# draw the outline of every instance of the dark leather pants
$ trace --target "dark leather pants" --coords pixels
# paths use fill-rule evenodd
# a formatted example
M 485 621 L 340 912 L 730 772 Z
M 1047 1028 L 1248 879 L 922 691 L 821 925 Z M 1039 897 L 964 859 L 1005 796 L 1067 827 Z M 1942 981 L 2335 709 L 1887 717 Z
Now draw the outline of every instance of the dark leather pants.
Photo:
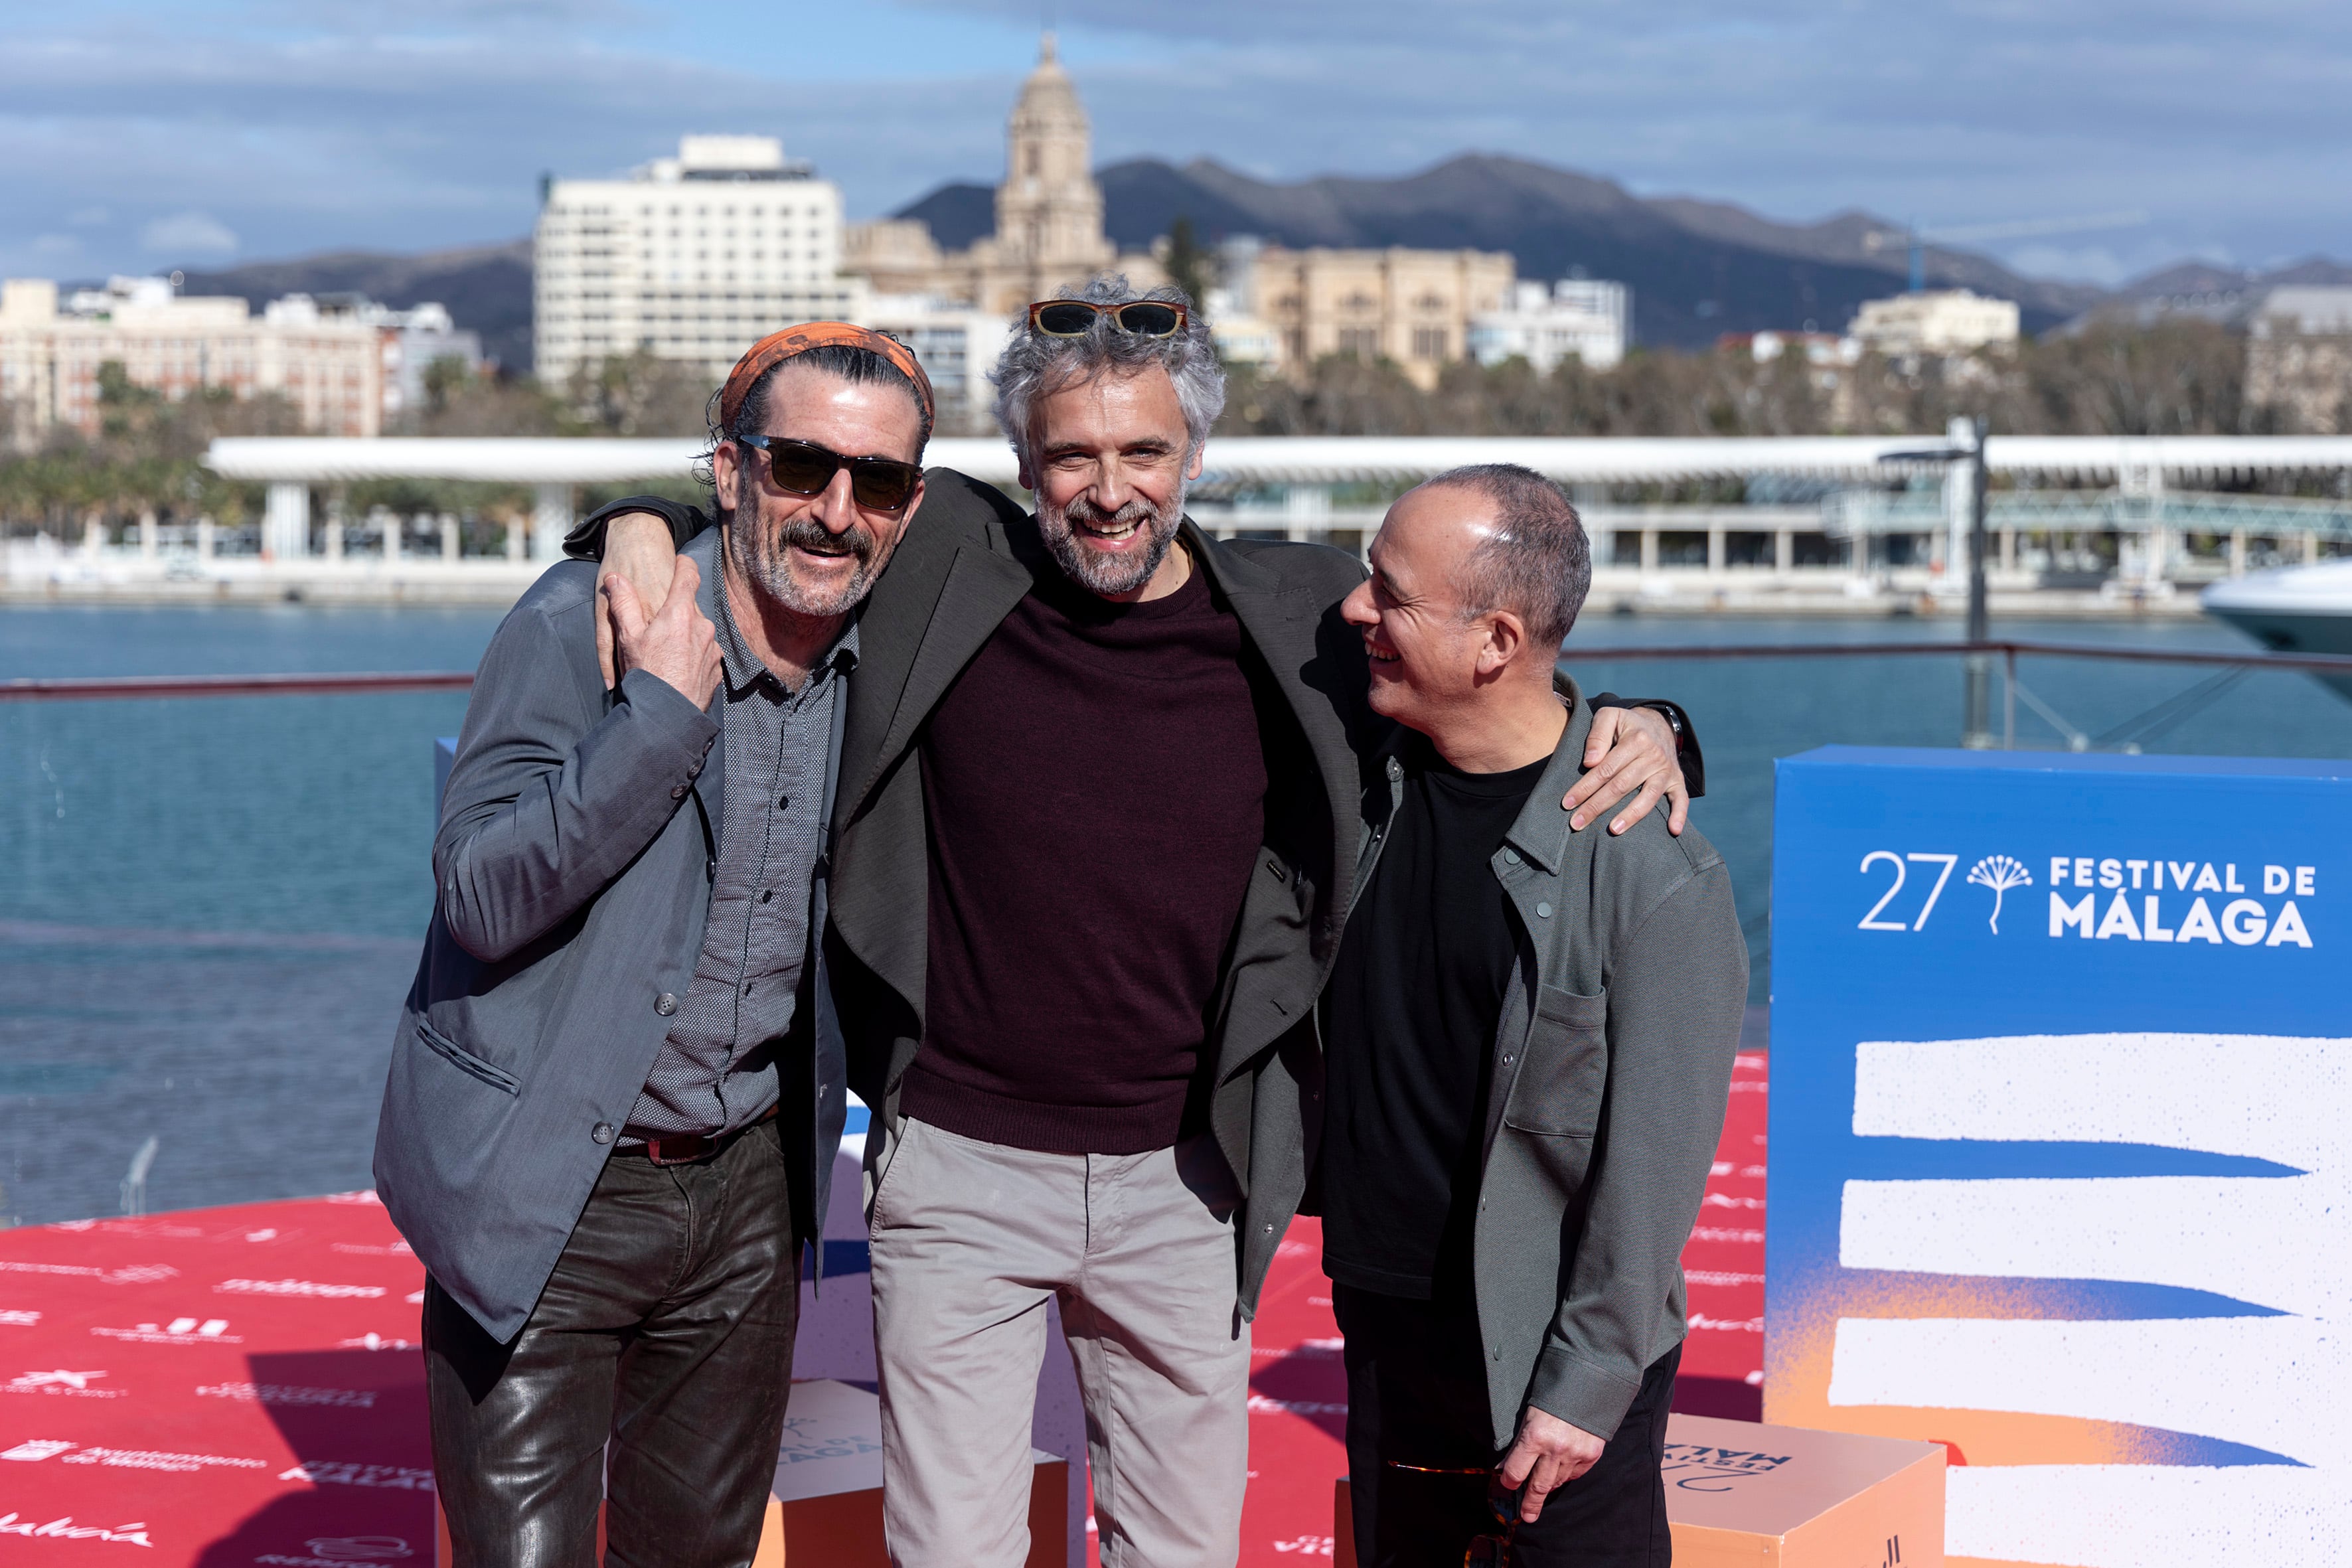
M 606 1563 L 612 1568 L 741 1568 L 753 1558 L 771 1488 L 785 1409 L 799 1296 L 785 1168 L 773 1121 L 750 1129 L 704 1163 L 664 1166 L 618 1152 L 608 1163 L 530 1319 L 513 1343 L 499 1344 L 429 1279 L 423 1318 L 436 1478 L 458 1568 L 594 1568 L 600 1501 L 605 1504 Z

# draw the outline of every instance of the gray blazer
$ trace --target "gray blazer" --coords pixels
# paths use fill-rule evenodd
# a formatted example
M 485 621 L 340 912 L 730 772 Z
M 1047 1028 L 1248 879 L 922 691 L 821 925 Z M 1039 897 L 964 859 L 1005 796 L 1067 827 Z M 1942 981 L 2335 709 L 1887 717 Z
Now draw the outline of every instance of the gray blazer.
M 1517 953 L 1495 1041 L 1472 1268 L 1496 1447 L 1508 1446 L 1528 1405 L 1605 1438 L 1616 1431 L 1649 1366 L 1684 1338 L 1686 1303 L 1679 1258 L 1695 1222 L 1722 1126 L 1747 991 L 1748 963 L 1724 860 L 1695 828 L 1675 837 L 1655 812 L 1619 837 L 1596 828 L 1572 834 L 1560 800 L 1580 775 L 1591 717 L 1571 679 L 1556 679 L 1571 717 L 1552 760 L 1490 863 L 1515 914 Z M 1367 885 L 1402 792 L 1397 735 L 1366 791 L 1363 857 L 1353 886 Z
M 594 563 L 565 561 L 542 574 L 499 626 L 481 662 L 444 798 L 433 854 L 437 896 L 422 957 L 396 1032 L 373 1162 L 377 1191 L 395 1224 L 440 1285 L 497 1340 L 509 1340 L 527 1321 L 645 1082 L 702 943 L 723 816 L 721 725 L 657 678 L 633 670 L 614 692 L 604 689 L 595 649 Z M 795 1231 L 811 1237 L 824 1209 L 844 1102 L 840 1045 L 819 973 L 793 1028 L 802 1048 L 779 1050 L 781 1135 L 792 1164 Z M 716 529 L 688 546 L 702 575 L 698 599 L 708 616 L 720 578 Z M 821 929 L 825 905 L 821 863 L 812 929 Z M 833 752 L 837 763 L 844 702 L 838 703 Z
M 1219 1145 L 1245 1194 L 1237 1264 L 1241 1306 L 1252 1314 L 1263 1279 L 1302 1194 L 1320 1126 L 1322 1068 L 1313 1006 L 1333 959 L 1357 862 L 1360 773 L 1352 743 L 1370 737 L 1361 638 L 1338 620 L 1336 605 L 1363 576 L 1354 557 L 1320 545 L 1215 542 L 1187 522 L 1182 536 L 1286 700 L 1293 723 L 1270 740 L 1267 831 L 1222 977 L 1208 1047 L 1213 1058 L 1209 1121 Z M 868 601 L 861 625 L 861 667 L 851 689 L 836 811 L 833 919 L 824 942 L 856 1090 L 880 1119 L 868 1158 L 880 1157 L 897 1124 L 900 1079 L 922 1042 L 927 964 L 928 835 L 919 756 L 921 729 L 953 681 L 1042 574 L 1056 572 L 1031 519 L 999 492 L 950 470 L 932 468 L 924 506 Z

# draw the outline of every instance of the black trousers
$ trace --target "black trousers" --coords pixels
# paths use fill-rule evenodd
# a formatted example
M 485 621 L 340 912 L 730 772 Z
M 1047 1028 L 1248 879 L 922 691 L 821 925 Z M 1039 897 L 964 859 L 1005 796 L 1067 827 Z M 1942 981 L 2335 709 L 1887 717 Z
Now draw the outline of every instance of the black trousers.
M 1334 1309 L 1344 1337 L 1349 1394 L 1347 1446 L 1357 1551 L 1364 1568 L 1457 1568 L 1475 1537 L 1505 1533 L 1488 1501 L 1501 1485 L 1487 1476 L 1423 1473 L 1428 1470 L 1494 1469 L 1505 1455 L 1494 1447 L 1480 1332 L 1471 1303 L 1411 1300 L 1334 1285 Z M 1550 1493 L 1537 1521 L 1518 1524 L 1511 1541 L 1514 1568 L 1669 1568 L 1672 1554 L 1662 1475 L 1663 1450 L 1680 1346 L 1649 1367 L 1638 1394 L 1593 1468 Z
M 770 1491 L 785 1410 L 797 1314 L 799 1259 L 776 1121 L 751 1127 L 701 1163 L 663 1166 L 618 1152 L 608 1162 L 532 1315 L 516 1341 L 498 1343 L 430 1279 L 423 1319 L 432 1448 L 457 1568 L 593 1568 L 600 1502 L 604 1506 L 609 1568 L 741 1568 L 753 1558 Z

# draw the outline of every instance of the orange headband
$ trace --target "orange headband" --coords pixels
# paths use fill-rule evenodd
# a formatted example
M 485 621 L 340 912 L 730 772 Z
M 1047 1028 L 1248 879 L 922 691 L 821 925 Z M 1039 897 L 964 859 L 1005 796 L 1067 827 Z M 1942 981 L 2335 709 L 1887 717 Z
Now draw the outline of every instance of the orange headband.
M 721 429 L 731 429 L 746 398 L 761 375 L 775 365 L 810 351 L 829 346 L 844 346 L 865 350 L 878 355 L 906 375 L 916 390 L 927 426 L 934 416 L 932 386 L 914 353 L 896 339 L 871 330 L 838 321 L 817 321 L 793 326 L 766 336 L 745 353 L 734 366 L 722 388 L 719 406 Z

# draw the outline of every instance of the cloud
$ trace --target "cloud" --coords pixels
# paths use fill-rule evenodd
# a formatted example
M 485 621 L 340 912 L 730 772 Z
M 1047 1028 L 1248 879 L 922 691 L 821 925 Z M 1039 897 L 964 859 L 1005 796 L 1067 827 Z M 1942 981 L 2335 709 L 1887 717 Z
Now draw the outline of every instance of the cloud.
M 92 205 L 77 209 L 67 216 L 66 222 L 74 226 L 91 227 L 103 226 L 109 222 L 111 215 L 105 206 Z
M 1270 177 L 1404 173 L 1471 148 L 1526 156 L 1614 178 L 1644 194 L 1694 194 L 1795 219 L 1855 207 L 1936 226 L 2145 206 L 2169 257 L 2201 248 L 2249 255 L 2352 250 L 2352 187 L 2331 177 L 2352 77 L 2352 7 L 2310 0 L 2252 0 L 2221 10 L 2189 0 L 2079 0 L 2060 8 L 2007 0 L 1197 0 L 1182 8 L 1058 0 L 1065 54 L 1093 118 L 1099 158 L 1210 156 Z M 345 247 L 414 250 L 527 233 L 539 175 L 616 172 L 669 150 L 683 131 L 774 133 L 840 184 L 853 216 L 889 211 L 948 179 L 995 180 L 1002 169 L 1003 116 L 1032 55 L 1036 8 L 1026 0 L 900 0 L 796 15 L 792 58 L 740 45 L 773 21 L 772 6 L 719 0 L 683 13 L 629 0 L 441 0 L 393 11 L 348 0 L 253 0 L 190 16 L 158 0 L 113 0 L 112 6 L 0 23 L 0 204 L 27 233 L 63 230 L 97 198 L 117 212 L 180 214 L 150 226 L 202 221 L 170 242 L 188 254 L 286 255 Z M 93 223 L 88 255 L 99 265 L 136 265 L 138 254 Z M 2107 269 L 2101 256 L 2045 245 L 2032 260 L 2063 270 Z M 2107 247 L 2127 271 L 2144 261 L 2135 240 Z
M 31 244 L 31 249 L 37 255 L 55 259 L 64 259 L 79 252 L 81 247 L 81 239 L 74 235 L 57 233 L 45 233 L 35 237 Z
M 147 251 L 193 256 L 201 255 L 221 256 L 234 254 L 239 247 L 236 234 L 215 218 L 199 212 L 184 212 L 150 221 L 141 231 L 141 246 Z

